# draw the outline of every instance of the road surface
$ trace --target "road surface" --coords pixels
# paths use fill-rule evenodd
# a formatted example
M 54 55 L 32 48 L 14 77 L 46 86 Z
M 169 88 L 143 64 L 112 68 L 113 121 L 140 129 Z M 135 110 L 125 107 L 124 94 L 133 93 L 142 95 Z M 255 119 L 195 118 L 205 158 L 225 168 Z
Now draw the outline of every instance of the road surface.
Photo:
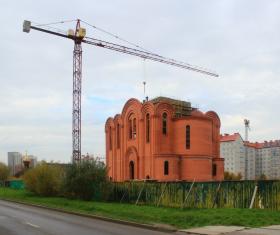
M 50 210 L 8 202 L 0 200 L 0 235 L 144 235 L 153 235 L 168 234 L 163 232 L 150 230 L 114 223 L 104 221 L 65 213 L 58 212 Z M 180 233 L 172 233 L 172 235 L 178 234 Z

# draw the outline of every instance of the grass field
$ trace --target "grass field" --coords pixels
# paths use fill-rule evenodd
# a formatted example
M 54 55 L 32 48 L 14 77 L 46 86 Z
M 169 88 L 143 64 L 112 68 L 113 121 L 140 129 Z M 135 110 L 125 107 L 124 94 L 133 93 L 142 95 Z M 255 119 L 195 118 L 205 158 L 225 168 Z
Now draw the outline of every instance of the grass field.
M 72 200 L 56 197 L 42 197 L 36 196 L 23 190 L 17 190 L 6 188 L 0 188 L 0 199 L 8 199 L 47 206 L 51 208 L 59 208 L 70 211 L 74 211 L 84 213 L 131 221 L 149 224 L 168 224 L 178 228 L 186 228 L 203 226 L 208 225 L 236 225 L 250 227 L 256 227 L 276 224 L 280 224 L 280 212 L 275 211 L 256 209 L 251 210 L 247 209 L 186 209 L 182 210 L 180 209 L 145 206 L 137 206 L 129 204 L 111 203 L 88 201 Z

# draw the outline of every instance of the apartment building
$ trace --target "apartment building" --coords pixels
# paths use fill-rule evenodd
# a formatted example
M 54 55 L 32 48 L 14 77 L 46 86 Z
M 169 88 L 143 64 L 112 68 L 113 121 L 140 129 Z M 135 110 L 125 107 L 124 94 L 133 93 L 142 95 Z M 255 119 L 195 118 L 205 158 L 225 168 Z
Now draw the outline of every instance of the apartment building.
M 244 150 L 245 168 L 245 179 L 250 180 L 254 180 L 256 177 L 256 157 L 257 153 L 256 148 L 254 144 L 248 142 L 244 142 L 243 144 L 244 146 Z
M 246 141 L 244 141 L 239 133 L 235 133 L 231 135 L 227 134 L 221 135 L 221 142 L 220 146 L 221 150 L 221 157 L 225 158 L 225 163 L 224 170 L 236 174 L 241 173 L 242 179 L 253 180 L 264 176 L 268 179 L 280 179 L 280 140 L 272 141 L 265 141 L 261 143 L 257 142 L 253 143 Z
M 239 133 L 235 133 L 232 135 L 226 134 L 221 136 L 220 143 L 220 153 L 222 158 L 223 156 L 224 160 L 224 171 L 230 172 L 236 174 L 236 175 L 240 173 L 242 175 L 242 179 L 245 179 L 245 149 L 244 142 L 240 134 Z
M 10 170 L 10 174 L 13 176 L 15 175 L 23 169 L 22 162 L 22 154 L 18 152 L 8 152 L 8 166 Z
M 268 141 L 270 142 L 265 141 L 264 143 L 258 144 L 262 146 L 258 148 L 257 147 L 258 164 L 256 164 L 257 172 L 256 177 L 260 177 L 261 175 L 265 175 L 267 178 L 272 179 L 280 179 L 280 141 L 278 140 L 276 141 Z

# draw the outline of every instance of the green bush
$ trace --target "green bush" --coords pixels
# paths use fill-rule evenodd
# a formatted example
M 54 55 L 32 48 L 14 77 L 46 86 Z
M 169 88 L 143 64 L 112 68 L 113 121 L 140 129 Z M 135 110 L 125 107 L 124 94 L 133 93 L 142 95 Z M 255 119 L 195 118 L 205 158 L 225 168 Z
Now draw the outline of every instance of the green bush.
M 63 168 L 56 165 L 52 165 L 45 163 L 41 163 L 34 168 L 27 171 L 25 173 L 23 177 L 26 189 L 39 195 L 44 196 L 54 196 L 58 195 L 61 191 L 62 181 L 64 172 Z
M 93 161 L 84 161 L 80 163 L 75 163 L 67 167 L 64 180 L 64 187 L 63 185 L 65 196 L 71 198 L 76 198 L 84 200 L 98 199 L 99 200 L 105 200 L 108 195 L 109 185 L 107 178 L 107 173 L 105 165 L 101 162 Z
M 9 170 L 8 166 L 3 163 L 0 162 L 0 181 L 4 181 L 7 180 L 7 179 L 9 175 Z

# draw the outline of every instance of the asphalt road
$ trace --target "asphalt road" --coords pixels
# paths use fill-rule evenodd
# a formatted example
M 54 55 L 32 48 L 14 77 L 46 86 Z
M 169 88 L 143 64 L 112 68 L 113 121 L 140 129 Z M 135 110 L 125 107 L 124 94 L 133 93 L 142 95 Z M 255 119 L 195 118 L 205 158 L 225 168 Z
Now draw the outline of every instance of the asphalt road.
M 98 235 L 144 235 L 151 235 L 168 234 L 160 231 L 154 231 L 136 227 L 113 223 L 95 219 L 53 211 L 52 210 L 44 209 L 3 201 L 0 200 L 0 235 Z M 172 233 L 172 235 L 178 234 L 180 233 Z

